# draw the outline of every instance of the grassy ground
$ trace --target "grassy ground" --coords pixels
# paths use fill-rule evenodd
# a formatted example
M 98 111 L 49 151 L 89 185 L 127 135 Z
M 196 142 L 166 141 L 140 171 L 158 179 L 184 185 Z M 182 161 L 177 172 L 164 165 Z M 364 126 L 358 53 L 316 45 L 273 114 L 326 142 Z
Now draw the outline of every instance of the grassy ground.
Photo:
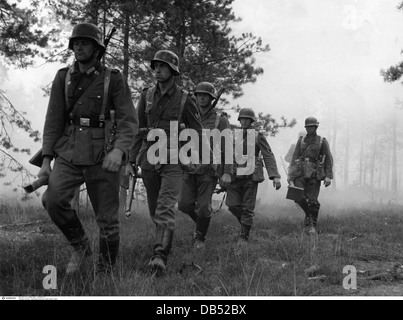
M 194 226 L 190 219 L 180 213 L 177 214 L 177 226 L 166 275 L 160 278 L 150 277 L 143 270 L 151 255 L 154 238 L 154 227 L 145 208 L 136 208 L 140 211 L 128 219 L 121 217 L 121 233 L 122 241 L 116 271 L 113 277 L 94 286 L 94 269 L 96 254 L 85 262 L 79 276 L 67 277 L 64 270 L 71 251 L 63 237 L 50 221 L 42 207 L 17 204 L 1 205 L 0 224 L 0 295 L 25 296 L 186 296 L 258 296 L 262 297 L 279 296 L 330 296 L 403 295 L 403 281 L 392 277 L 390 273 L 395 263 L 403 263 L 403 223 L 402 208 L 396 205 L 373 206 L 369 209 L 339 209 L 330 206 L 320 215 L 319 225 L 320 233 L 318 237 L 308 237 L 302 231 L 302 212 L 288 202 L 269 206 L 259 206 L 250 241 L 247 247 L 239 249 L 234 243 L 239 229 L 236 219 L 225 209 L 214 215 L 208 236 L 205 255 L 196 261 L 204 270 L 200 273 L 189 267 L 179 272 L 184 263 L 189 264 L 192 260 L 191 242 Z M 80 216 L 97 252 L 97 230 L 91 209 L 80 209 Z M 57 269 L 57 290 L 44 290 L 42 282 L 45 276 L 42 272 L 45 265 L 54 265 Z M 357 290 L 347 290 L 343 288 L 343 267 L 351 265 L 357 269 Z M 313 272 L 307 274 L 309 267 Z

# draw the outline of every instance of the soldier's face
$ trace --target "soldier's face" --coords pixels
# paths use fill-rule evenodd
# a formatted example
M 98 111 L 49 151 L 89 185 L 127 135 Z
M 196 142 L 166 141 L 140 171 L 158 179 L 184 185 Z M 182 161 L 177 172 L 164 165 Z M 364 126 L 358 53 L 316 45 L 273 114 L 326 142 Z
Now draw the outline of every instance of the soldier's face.
M 73 39 L 73 52 L 74 50 L 75 57 L 78 62 L 85 63 L 91 62 L 94 58 L 95 54 L 98 50 L 97 51 L 97 47 L 93 41 L 89 39 L 83 38 Z
M 250 126 L 252 122 L 252 119 L 248 118 L 240 118 L 239 121 L 241 125 L 242 129 L 248 129 Z
M 157 62 L 154 63 L 154 71 L 157 82 L 163 83 L 169 80 L 170 80 L 173 75 L 173 73 L 170 67 L 167 63 L 157 61 Z
M 317 127 L 315 126 L 307 126 L 306 129 L 308 135 L 311 135 L 316 133 Z
M 197 93 L 196 96 L 198 104 L 201 108 L 205 108 L 210 106 L 213 99 L 209 94 L 205 93 Z

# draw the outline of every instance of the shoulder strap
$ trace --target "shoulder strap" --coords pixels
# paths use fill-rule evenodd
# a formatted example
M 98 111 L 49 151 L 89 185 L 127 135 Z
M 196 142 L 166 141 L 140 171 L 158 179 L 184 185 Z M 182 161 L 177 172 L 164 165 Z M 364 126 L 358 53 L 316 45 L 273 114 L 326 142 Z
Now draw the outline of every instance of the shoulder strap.
M 306 134 L 304 135 L 299 137 L 300 141 L 301 139 L 300 148 L 300 158 L 303 158 L 302 149 L 302 145 L 304 142 L 304 140 L 306 136 Z
M 149 127 L 151 126 L 149 114 L 153 104 L 153 100 L 156 88 L 156 86 L 155 86 L 148 88 L 146 94 L 146 103 L 145 112 L 147 120 L 147 126 Z
M 259 132 L 256 130 L 255 133 L 255 146 L 258 145 Z M 259 150 L 258 158 L 262 157 L 261 156 L 261 150 Z
M 147 113 L 148 114 L 151 109 L 153 104 L 153 100 L 156 88 L 155 86 L 148 88 L 146 94 L 146 104 L 145 113 Z
M 71 80 L 71 74 L 73 70 L 73 66 L 72 66 L 68 68 L 65 79 L 65 101 L 68 113 L 70 113 L 71 112 L 68 99 L 68 88 L 70 84 Z
M 104 92 L 102 105 L 101 112 L 99 118 L 100 121 L 104 121 L 105 119 L 105 112 L 108 99 L 108 94 L 111 77 L 112 69 L 108 67 L 106 67 L 104 79 Z
M 319 146 L 319 151 L 317 156 L 317 160 L 319 160 L 321 153 L 321 152 L 323 141 L 324 138 L 322 136 L 318 136 L 320 137 Z
M 105 115 L 104 115 L 106 107 L 109 87 L 112 70 L 111 68 L 106 68 L 105 72 L 104 89 L 104 98 L 102 106 L 102 108 L 100 116 L 100 120 L 104 120 L 105 119 Z M 71 74 L 73 70 L 74 66 L 71 66 L 68 70 L 66 75 L 65 82 L 65 98 L 66 104 L 68 108 L 68 114 L 70 114 L 74 109 L 78 101 L 77 101 L 75 105 L 71 107 L 68 102 L 68 88 L 71 82 Z M 94 79 L 88 87 L 81 97 L 85 96 L 85 95 L 88 91 L 88 89 L 92 87 L 94 84 L 95 77 Z
M 214 128 L 217 129 L 219 124 L 220 119 L 222 114 L 220 111 L 217 111 L 216 115 L 215 124 Z

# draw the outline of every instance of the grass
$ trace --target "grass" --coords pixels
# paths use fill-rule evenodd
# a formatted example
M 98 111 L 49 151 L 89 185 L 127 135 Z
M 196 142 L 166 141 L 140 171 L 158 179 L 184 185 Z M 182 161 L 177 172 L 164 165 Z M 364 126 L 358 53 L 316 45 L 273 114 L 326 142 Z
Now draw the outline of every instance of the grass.
M 385 269 L 394 263 L 403 261 L 403 218 L 400 205 L 382 205 L 369 208 L 341 209 L 328 205 L 319 218 L 320 235 L 316 238 L 307 236 L 302 232 L 302 211 L 287 202 L 258 207 L 249 245 L 241 250 L 237 250 L 234 239 L 239 231 L 238 221 L 225 209 L 214 215 L 209 231 L 205 257 L 198 261 L 204 271 L 198 274 L 188 268 L 180 275 L 179 271 L 184 263 L 191 263 L 191 239 L 194 229 L 193 222 L 181 213 L 177 213 L 177 223 L 172 251 L 169 257 L 167 274 L 159 278 L 151 277 L 143 272 L 152 252 L 155 228 L 144 208 L 128 219 L 121 217 L 121 245 L 116 271 L 113 277 L 94 286 L 94 267 L 96 263 L 97 241 L 98 232 L 91 209 L 80 209 L 80 216 L 93 244 L 95 253 L 84 265 L 79 275 L 67 277 L 64 272 L 71 250 L 64 239 L 40 206 L 26 206 L 19 204 L 1 204 L 0 227 L 0 295 L 22 296 L 182 296 L 210 297 L 215 296 L 269 297 L 276 296 L 338 296 L 367 295 L 369 289 L 381 285 L 401 285 L 401 282 L 387 280 L 379 281 L 359 280 L 357 290 L 344 290 L 342 284 L 345 276 L 342 272 L 345 265 L 353 265 L 364 270 Z M 45 276 L 42 272 L 45 265 L 54 265 L 57 269 L 57 290 L 44 290 L 42 282 Z M 315 274 L 323 277 L 315 280 L 306 274 L 305 270 L 315 265 L 319 266 Z M 41 232 L 34 232 L 39 225 Z M 30 222 L 37 222 L 30 225 L 23 225 Z

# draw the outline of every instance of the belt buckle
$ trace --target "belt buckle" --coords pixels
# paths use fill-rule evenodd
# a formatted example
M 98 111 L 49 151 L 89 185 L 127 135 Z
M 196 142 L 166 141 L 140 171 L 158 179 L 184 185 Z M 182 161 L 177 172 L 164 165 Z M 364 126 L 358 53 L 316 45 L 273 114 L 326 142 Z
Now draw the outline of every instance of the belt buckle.
M 80 126 L 84 126 L 89 127 L 90 125 L 90 119 L 88 118 L 82 118 L 78 119 L 80 120 Z

